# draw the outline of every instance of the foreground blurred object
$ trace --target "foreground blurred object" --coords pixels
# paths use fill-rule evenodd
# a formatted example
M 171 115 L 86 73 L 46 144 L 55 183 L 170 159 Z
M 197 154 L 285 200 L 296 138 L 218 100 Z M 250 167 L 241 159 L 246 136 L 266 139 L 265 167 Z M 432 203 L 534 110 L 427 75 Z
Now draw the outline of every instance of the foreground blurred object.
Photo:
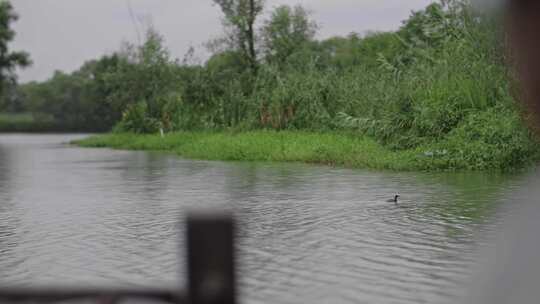
M 511 216 L 507 217 L 498 238 L 495 246 L 481 255 L 483 263 L 482 270 L 473 281 L 471 293 L 471 297 L 466 303 L 490 304 L 507 303 L 538 303 L 540 296 L 540 246 L 538 233 L 540 229 L 540 205 L 538 199 L 538 187 L 540 183 L 540 175 L 538 171 L 531 177 L 526 187 L 520 192 L 511 196 Z M 538 133 L 540 124 L 540 42 L 539 38 L 540 22 L 540 2 L 529 0 L 514 0 L 508 2 L 507 28 L 510 56 L 510 61 L 520 85 L 520 96 L 525 105 L 526 115 L 531 125 Z
M 540 296 L 540 246 L 538 234 L 540 230 L 540 207 L 538 199 L 538 186 L 540 182 L 540 171 L 530 177 L 525 187 L 517 193 L 513 193 L 506 198 L 509 202 L 504 206 L 509 209 L 502 212 L 505 216 L 503 226 L 496 239 L 495 245 L 490 245 L 479 253 L 480 262 L 479 270 L 473 278 L 470 293 L 470 298 L 464 303 L 485 304 L 496 304 L 517 303 L 521 304 L 538 303 Z
M 520 96 L 527 106 L 528 112 L 536 122 L 537 127 L 540 121 L 540 43 L 538 31 L 540 28 L 540 2 L 528 0 L 511 0 L 508 6 L 507 30 L 511 63 L 516 73 L 521 86 Z
M 186 295 L 180 291 L 154 290 L 68 290 L 47 288 L 39 289 L 24 289 L 12 288 L 0 290 L 0 303 L 49 303 L 70 301 L 74 302 L 79 301 L 108 304 L 119 303 L 128 300 L 143 300 L 152 303 L 182 303 L 205 304 L 236 304 L 234 250 L 234 221 L 230 215 L 195 215 L 188 218 L 187 229 L 188 282 L 189 288 Z
M 233 241 L 234 231 L 234 225 L 232 219 L 227 216 L 200 215 L 202 216 L 193 217 L 188 220 L 188 256 L 189 290 L 190 302 L 200 304 L 231 304 L 235 303 L 235 280 L 234 245 Z

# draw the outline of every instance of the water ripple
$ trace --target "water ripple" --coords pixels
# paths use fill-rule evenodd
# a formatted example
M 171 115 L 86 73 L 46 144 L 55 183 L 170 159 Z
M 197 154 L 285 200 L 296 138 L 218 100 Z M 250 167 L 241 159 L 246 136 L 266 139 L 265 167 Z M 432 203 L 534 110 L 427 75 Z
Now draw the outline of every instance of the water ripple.
M 73 148 L 62 144 L 76 137 L 57 135 L 0 135 L 0 284 L 37 285 L 42 284 L 146 286 L 182 286 L 184 270 L 182 219 L 186 211 L 196 209 L 231 209 L 239 219 L 240 291 L 246 303 L 449 303 L 458 295 L 469 272 L 478 233 L 492 230 L 498 223 L 492 216 L 495 195 L 516 187 L 508 177 L 487 176 L 476 174 L 394 174 L 299 165 L 203 162 L 189 161 L 162 154 Z M 404 200 L 397 205 L 384 202 L 398 191 Z

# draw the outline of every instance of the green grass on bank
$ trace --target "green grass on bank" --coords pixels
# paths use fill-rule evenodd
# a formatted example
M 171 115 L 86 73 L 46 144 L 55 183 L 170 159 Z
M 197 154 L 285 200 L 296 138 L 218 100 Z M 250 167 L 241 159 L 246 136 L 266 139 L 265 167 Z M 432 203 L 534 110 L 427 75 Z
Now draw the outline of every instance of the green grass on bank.
M 184 157 L 195 159 L 233 161 L 256 161 L 299 162 L 343 166 L 353 168 L 362 168 L 400 170 L 446 170 L 475 169 L 463 155 L 452 155 L 447 151 L 434 151 L 428 147 L 411 150 L 393 151 L 386 148 L 370 138 L 344 133 L 286 132 L 263 131 L 237 133 L 217 132 L 178 132 L 168 134 L 163 138 L 158 135 L 141 135 L 129 133 L 98 135 L 74 143 L 83 147 L 107 147 L 116 149 L 164 151 L 175 153 Z
M 358 138 L 342 134 L 326 134 L 302 132 L 287 132 L 258 131 L 254 132 L 237 133 L 181 132 L 167 134 L 163 139 L 158 135 L 112 134 L 91 137 L 75 143 L 84 147 L 108 147 L 117 149 L 138 150 L 149 150 L 173 152 L 184 157 L 196 159 L 234 161 L 257 161 L 300 162 L 335 165 L 359 168 L 393 169 L 398 170 L 412 169 L 411 165 L 413 154 L 409 152 L 390 152 L 372 140 L 365 138 Z

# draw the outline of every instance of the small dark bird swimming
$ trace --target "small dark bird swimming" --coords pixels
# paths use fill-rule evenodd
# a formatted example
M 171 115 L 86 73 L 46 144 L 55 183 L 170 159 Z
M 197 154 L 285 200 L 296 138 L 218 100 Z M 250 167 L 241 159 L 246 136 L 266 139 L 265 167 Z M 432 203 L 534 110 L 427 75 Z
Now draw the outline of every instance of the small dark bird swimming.
M 396 194 L 393 199 L 390 199 L 386 201 L 389 202 L 398 203 L 398 198 L 401 196 Z

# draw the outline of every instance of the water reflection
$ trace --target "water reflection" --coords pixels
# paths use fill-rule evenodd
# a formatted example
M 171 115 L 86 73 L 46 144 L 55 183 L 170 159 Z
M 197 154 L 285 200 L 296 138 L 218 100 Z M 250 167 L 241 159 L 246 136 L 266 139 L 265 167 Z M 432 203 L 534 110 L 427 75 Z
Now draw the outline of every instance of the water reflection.
M 13 166 L 16 162 L 16 156 L 8 149 L 4 145 L 0 144 L 0 258 L 0 273 L 6 277 L 28 278 L 24 269 L 24 264 L 26 260 L 26 256 L 18 256 L 14 250 L 21 241 L 21 234 L 24 234 L 24 230 L 21 229 L 21 222 L 20 220 L 22 211 L 16 203 L 17 184 L 14 176 L 16 173 Z
M 490 231 L 494 224 L 491 212 L 497 205 L 497 197 L 519 185 L 519 180 L 505 175 L 382 173 L 293 164 L 230 163 L 191 161 L 163 154 L 76 148 L 64 145 L 71 137 L 58 135 L 34 136 L 0 136 L 0 247 L 1 284 L 32 284 L 63 283 L 99 286 L 109 284 L 122 285 L 179 286 L 183 283 L 178 274 L 184 273 L 182 249 L 184 241 L 179 218 L 192 209 L 227 209 L 236 213 L 240 221 L 240 280 L 242 297 L 249 303 L 356 303 L 360 301 L 379 303 L 438 303 L 452 301 L 459 292 L 463 278 L 467 276 L 475 244 L 475 235 L 480 231 Z M 404 200 L 398 205 L 385 203 L 397 191 Z
M 11 200 L 10 195 L 9 166 L 9 161 L 7 152 L 0 144 L 0 255 L 10 256 L 11 248 L 15 242 L 12 239 L 15 234 L 14 229 L 16 225 L 12 224 L 11 216 L 8 216 L 8 212 L 14 209 Z M 0 262 L 0 269 L 3 266 Z

